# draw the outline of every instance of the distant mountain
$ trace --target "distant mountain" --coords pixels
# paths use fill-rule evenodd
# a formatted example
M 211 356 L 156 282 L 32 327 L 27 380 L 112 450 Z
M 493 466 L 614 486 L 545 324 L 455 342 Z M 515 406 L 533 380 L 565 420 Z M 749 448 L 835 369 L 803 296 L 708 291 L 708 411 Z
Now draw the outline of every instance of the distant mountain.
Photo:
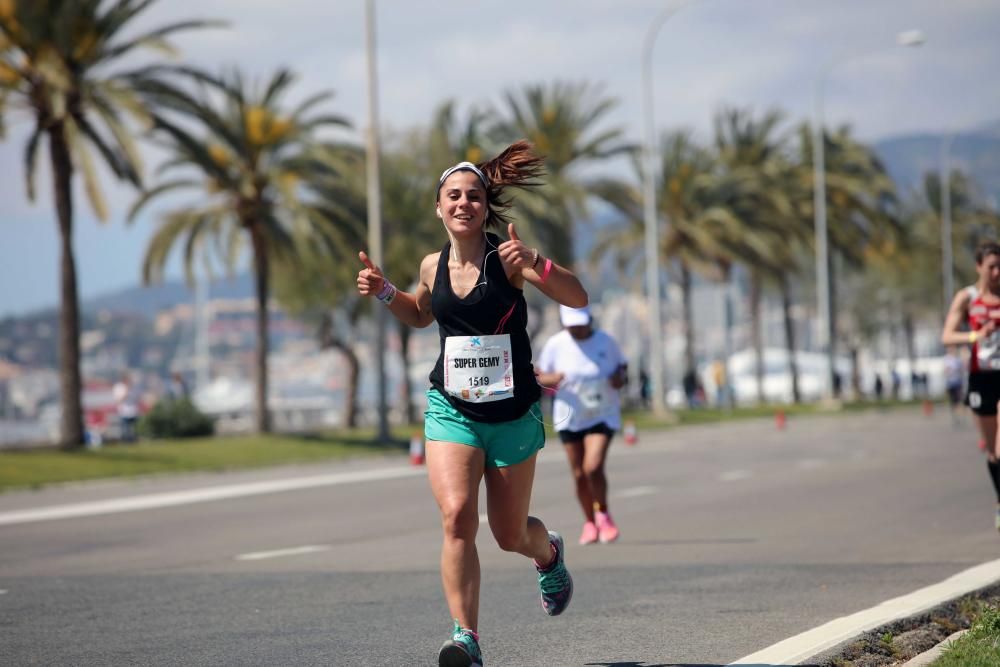
M 183 303 L 193 303 L 196 294 L 182 281 L 169 281 L 162 284 L 146 287 L 139 286 L 125 289 L 82 301 L 82 310 L 87 313 L 95 313 L 102 310 L 120 313 L 132 313 L 152 318 L 158 311 Z M 234 299 L 250 298 L 254 293 L 252 274 L 246 273 L 230 278 L 219 278 L 209 284 L 209 298 Z
M 940 171 L 943 134 L 922 134 L 896 137 L 877 141 L 872 146 L 885 163 L 901 194 L 905 194 L 922 189 L 924 174 L 931 172 L 936 174 Z M 996 205 L 1000 197 L 1000 121 L 994 126 L 988 126 L 976 132 L 956 134 L 952 140 L 949 152 L 949 162 L 951 169 L 959 169 L 971 176 L 982 194 Z

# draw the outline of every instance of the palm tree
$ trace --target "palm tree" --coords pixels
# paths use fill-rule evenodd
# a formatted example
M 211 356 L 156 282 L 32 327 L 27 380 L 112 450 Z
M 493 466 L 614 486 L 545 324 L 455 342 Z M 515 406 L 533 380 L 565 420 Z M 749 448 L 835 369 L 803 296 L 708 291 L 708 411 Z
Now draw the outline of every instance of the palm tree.
M 618 101 L 604 95 L 601 89 L 585 83 L 556 82 L 550 86 L 530 85 L 518 91 L 509 91 L 505 94 L 506 114 L 501 116 L 493 130 L 493 136 L 506 143 L 523 138 L 533 143 L 537 151 L 546 158 L 547 175 L 544 186 L 519 198 L 520 214 L 543 247 L 560 263 L 573 263 L 573 222 L 586 218 L 588 213 L 587 199 L 601 191 L 617 188 L 623 197 L 625 185 L 613 179 L 585 176 L 579 173 L 580 168 L 633 152 L 635 148 L 624 140 L 624 131 L 618 127 L 604 129 L 599 126 Z
M 213 249 L 231 270 L 241 257 L 245 245 L 249 245 L 255 282 L 256 312 L 256 426 L 259 433 L 271 430 L 267 404 L 268 309 L 269 283 L 273 271 L 279 268 L 294 270 L 294 260 L 301 250 L 320 242 L 335 248 L 344 244 L 342 225 L 331 222 L 331 213 L 342 224 L 350 224 L 349 216 L 308 196 L 312 188 L 321 187 L 323 180 L 339 176 L 317 153 L 316 130 L 330 126 L 346 127 L 348 123 L 340 116 L 315 114 L 315 107 L 329 99 L 331 93 L 316 93 L 289 110 L 281 102 L 295 78 L 289 70 L 280 69 L 262 86 L 251 85 L 238 71 L 220 78 L 187 69 L 186 74 L 202 85 L 199 94 L 192 95 L 154 85 L 145 87 L 143 93 L 169 111 L 155 114 L 155 124 L 172 156 L 160 172 L 182 173 L 146 192 L 132 208 L 131 219 L 152 199 L 179 190 L 197 189 L 199 202 L 176 209 L 164 217 L 147 250 L 142 271 L 146 283 L 160 280 L 170 250 L 183 242 L 187 278 L 192 282 L 194 257 L 200 253 L 209 257 Z
M 744 265 L 749 272 L 752 341 L 756 359 L 756 382 L 759 401 L 764 402 L 764 367 L 760 309 L 764 289 L 772 284 L 781 289 L 793 401 L 799 402 L 799 396 L 793 325 L 790 314 L 791 298 L 787 275 L 798 270 L 799 260 L 808 248 L 811 228 L 797 210 L 794 169 L 785 158 L 786 137 L 778 133 L 783 114 L 772 109 L 756 120 L 749 112 L 726 108 L 715 118 L 715 144 L 725 176 L 735 184 L 727 206 L 741 223 L 733 244 L 733 260 Z
M 656 186 L 659 214 L 669 222 L 664 233 L 660 235 L 660 253 L 664 259 L 676 262 L 680 275 L 685 344 L 685 374 L 696 371 L 692 297 L 692 273 L 698 273 L 717 279 L 728 271 L 728 250 L 722 245 L 723 237 L 717 234 L 726 212 L 717 205 L 719 198 L 716 162 L 709 152 L 695 143 L 688 132 L 672 132 L 662 136 L 658 153 L 660 157 L 659 178 Z M 635 187 L 623 192 L 615 183 L 605 188 L 598 183 L 595 193 L 613 206 L 622 217 L 619 223 L 610 226 L 601 233 L 592 254 L 595 259 L 608 255 L 612 256 L 624 275 L 640 275 L 637 264 L 642 255 L 645 231 L 641 194 Z M 632 163 L 637 179 L 643 172 L 638 156 L 632 156 Z
M 829 339 L 832 347 L 840 334 L 838 323 L 838 298 L 840 282 L 834 272 L 838 263 L 834 261 L 834 254 L 843 259 L 850 268 L 859 269 L 864 265 L 867 252 L 887 243 L 898 243 L 902 227 L 895 187 L 885 167 L 871 148 L 855 140 L 846 126 L 832 131 L 824 131 L 826 187 L 830 252 L 828 270 L 830 290 L 831 331 L 835 334 Z M 803 173 L 812 174 L 812 143 L 810 130 L 806 124 L 800 128 L 796 161 Z M 804 202 L 803 209 L 812 218 L 813 207 L 811 202 Z M 812 186 L 812 176 L 808 176 L 809 182 Z
M 75 257 L 72 242 L 74 211 L 72 183 L 75 170 L 81 174 L 88 198 L 98 219 L 107 220 L 108 213 L 97 175 L 95 149 L 101 162 L 119 179 L 137 186 L 141 183 L 142 158 L 123 117 L 128 115 L 141 124 L 149 122 L 149 110 L 136 93 L 136 83 L 152 74 L 150 69 L 123 71 L 113 69 L 144 48 L 167 48 L 164 39 L 176 32 L 213 25 L 203 21 L 175 22 L 135 36 L 124 35 L 137 17 L 151 5 L 153 0 L 6 0 L 0 3 L 0 113 L 24 111 L 35 121 L 24 152 L 28 199 L 35 200 L 35 172 L 41 140 L 47 138 L 61 248 L 60 273 L 60 386 L 62 406 L 60 444 L 67 449 L 82 445 L 84 437 L 81 401 L 80 326 Z

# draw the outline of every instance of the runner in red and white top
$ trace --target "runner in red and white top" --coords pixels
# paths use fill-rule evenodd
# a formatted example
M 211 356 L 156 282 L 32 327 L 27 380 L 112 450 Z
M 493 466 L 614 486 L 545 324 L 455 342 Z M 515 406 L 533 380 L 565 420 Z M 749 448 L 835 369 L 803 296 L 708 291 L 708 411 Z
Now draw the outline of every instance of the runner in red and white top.
M 1000 531 L 1000 447 L 998 443 L 997 415 L 1000 398 L 1000 244 L 992 241 L 979 244 L 975 255 L 978 278 L 976 284 L 960 289 L 953 299 L 945 322 L 941 340 L 945 346 L 967 344 L 972 345 L 967 402 L 976 415 L 982 438 L 986 445 L 987 463 L 997 496 L 996 529 Z

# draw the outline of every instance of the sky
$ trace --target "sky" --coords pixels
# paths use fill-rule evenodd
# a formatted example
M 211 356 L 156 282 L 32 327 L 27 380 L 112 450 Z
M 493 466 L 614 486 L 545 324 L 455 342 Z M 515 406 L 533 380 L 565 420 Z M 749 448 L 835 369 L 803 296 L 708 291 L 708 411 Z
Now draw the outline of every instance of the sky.
M 652 62 L 656 131 L 687 128 L 703 139 L 710 137 L 712 115 L 725 104 L 760 111 L 777 106 L 794 122 L 812 116 L 817 82 L 823 79 L 824 115 L 828 124 L 849 123 L 861 139 L 874 140 L 909 133 L 962 132 L 996 124 L 1000 117 L 1000 39 L 1000 0 L 659 0 L 576 0 L 469 2 L 383 0 L 375 7 L 380 127 L 398 130 L 424 125 L 442 102 L 452 98 L 461 109 L 502 104 L 504 92 L 529 84 L 588 81 L 619 101 L 603 127 L 622 127 L 630 140 L 641 140 L 641 44 L 651 22 L 665 7 L 680 6 L 657 33 Z M 188 18 L 221 19 L 228 28 L 189 33 L 174 40 L 184 60 L 217 72 L 237 65 L 249 75 L 263 78 L 282 65 L 300 74 L 292 99 L 328 89 L 336 95 L 324 109 L 350 119 L 357 142 L 368 124 L 364 0 L 159 0 L 136 23 L 136 30 Z M 22 157 L 30 119 L 16 116 L 0 146 L 0 212 L 0 317 L 58 305 L 59 247 L 47 165 L 40 159 L 36 202 L 26 201 Z M 74 241 L 81 299 L 139 284 L 143 252 L 164 207 L 153 206 L 131 227 L 123 221 L 136 192 L 104 180 L 111 213 L 108 223 L 98 223 L 77 183 Z M 895 43 L 901 30 L 922 30 L 927 41 L 919 48 L 902 48 Z M 168 265 L 167 278 L 183 275 L 177 256 Z M 148 152 L 147 174 L 160 157 Z

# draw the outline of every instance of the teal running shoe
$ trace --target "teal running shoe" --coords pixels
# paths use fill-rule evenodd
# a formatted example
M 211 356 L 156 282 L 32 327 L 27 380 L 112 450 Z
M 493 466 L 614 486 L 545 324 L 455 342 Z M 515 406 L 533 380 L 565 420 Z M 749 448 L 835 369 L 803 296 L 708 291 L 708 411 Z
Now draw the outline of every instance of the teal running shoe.
M 549 616 L 555 616 L 561 614 L 569 604 L 572 598 L 573 590 L 573 581 L 564 563 L 564 546 L 563 539 L 557 532 L 549 531 L 549 540 L 554 549 L 556 554 L 551 564 L 543 568 L 537 566 L 541 603 L 544 610 Z
M 442 646 L 439 652 L 439 667 L 484 667 L 477 635 L 470 630 L 461 628 L 456 620 L 452 636 Z

